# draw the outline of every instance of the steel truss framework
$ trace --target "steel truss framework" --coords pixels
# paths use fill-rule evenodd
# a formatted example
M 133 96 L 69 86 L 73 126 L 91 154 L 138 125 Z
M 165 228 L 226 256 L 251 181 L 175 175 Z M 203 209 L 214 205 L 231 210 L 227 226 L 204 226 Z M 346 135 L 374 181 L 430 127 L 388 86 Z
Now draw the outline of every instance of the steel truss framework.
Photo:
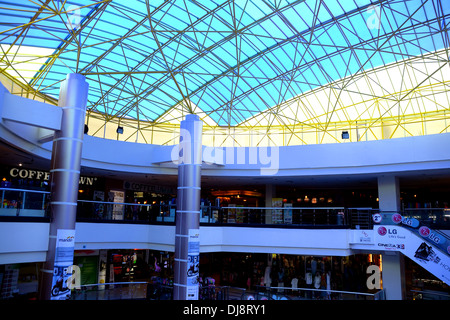
M 67 73 L 77 72 L 86 76 L 90 84 L 87 121 L 92 135 L 150 143 L 176 143 L 179 123 L 187 113 L 197 113 L 204 122 L 204 132 L 208 145 L 283 145 L 313 143 L 341 142 L 340 132 L 350 130 L 351 140 L 378 139 L 409 135 L 446 132 L 448 127 L 450 70 L 449 65 L 449 44 L 450 2 L 442 0 L 354 0 L 348 1 L 326 0 L 233 0 L 225 1 L 165 0 L 41 1 L 0 1 L 0 71 L 5 79 L 21 89 L 19 93 L 56 103 L 60 83 Z M 112 126 L 124 125 L 126 134 L 119 136 L 107 134 Z

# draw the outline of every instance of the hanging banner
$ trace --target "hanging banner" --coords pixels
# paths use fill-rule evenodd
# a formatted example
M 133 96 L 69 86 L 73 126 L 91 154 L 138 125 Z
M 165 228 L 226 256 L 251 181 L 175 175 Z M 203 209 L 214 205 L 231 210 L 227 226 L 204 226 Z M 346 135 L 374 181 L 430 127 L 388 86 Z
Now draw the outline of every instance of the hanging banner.
M 420 221 L 414 218 L 410 218 L 404 217 L 398 213 L 394 213 L 382 214 L 377 213 L 372 216 L 374 223 L 381 223 L 384 225 L 399 225 L 403 226 L 407 228 L 415 234 L 418 234 L 429 242 L 450 255 L 450 244 L 446 238 L 445 238 L 436 231 L 426 226 L 421 226 Z
M 69 298 L 70 294 L 70 287 L 67 283 L 71 274 L 71 270 L 69 267 L 73 265 L 75 234 L 75 230 L 69 229 L 58 229 L 57 232 L 55 254 L 55 259 L 53 277 L 51 295 L 51 300 L 65 300 Z
M 447 243 L 447 241 L 444 237 L 440 235 L 435 231 L 431 229 L 426 226 L 421 226 L 418 231 L 420 235 L 439 247 L 442 246 L 442 249 L 448 251 L 448 247 L 446 247 Z
M 383 250 L 387 250 L 398 251 L 404 254 L 430 272 L 448 284 L 450 284 L 450 260 L 449 256 L 427 241 L 406 228 L 394 225 L 381 225 L 377 226 L 374 226 L 374 242 L 378 249 Z
M 188 252 L 187 275 L 187 281 L 186 300 L 198 300 L 199 292 L 199 270 L 200 248 L 199 229 L 189 229 L 188 240 Z

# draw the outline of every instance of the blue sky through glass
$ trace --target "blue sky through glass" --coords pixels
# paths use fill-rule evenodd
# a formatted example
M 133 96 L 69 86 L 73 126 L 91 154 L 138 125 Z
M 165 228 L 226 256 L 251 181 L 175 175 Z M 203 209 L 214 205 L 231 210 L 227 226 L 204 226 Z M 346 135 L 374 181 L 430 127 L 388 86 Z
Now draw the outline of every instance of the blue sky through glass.
M 68 1 L 61 7 L 63 2 L 54 1 L 36 17 L 42 20 L 25 29 L 18 27 L 32 20 L 39 8 L 33 1 L 0 1 L 0 43 L 49 48 L 58 56 L 49 58 L 29 84 L 46 94 L 57 97 L 61 80 L 70 72 L 86 73 L 90 86 L 88 108 L 113 116 L 156 121 L 173 108 L 182 105 L 188 111 L 190 102 L 202 110 L 219 125 L 235 126 L 266 110 L 304 93 L 352 75 L 448 47 L 449 1 L 430 0 L 426 1 L 366 1 L 362 0 L 344 1 L 331 0 L 321 1 L 264 1 L 250 0 L 228 1 L 147 1 L 114 0 L 105 7 L 90 1 Z M 67 22 L 79 13 L 82 29 L 80 35 L 74 36 L 68 31 Z M 59 9 L 66 10 L 70 8 L 81 8 L 65 14 L 54 14 Z

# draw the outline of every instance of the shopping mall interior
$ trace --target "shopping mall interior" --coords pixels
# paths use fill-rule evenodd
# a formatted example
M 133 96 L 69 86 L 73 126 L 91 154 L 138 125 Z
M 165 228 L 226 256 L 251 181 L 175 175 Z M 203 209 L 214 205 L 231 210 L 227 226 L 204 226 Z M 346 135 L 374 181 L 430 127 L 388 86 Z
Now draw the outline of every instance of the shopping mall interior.
M 0 6 L 0 269 L 0 301 L 53 300 L 450 300 L 450 167 L 450 84 L 449 39 L 450 2 L 441 0 L 408 0 L 204 1 L 85 0 L 37 1 L 4 1 Z

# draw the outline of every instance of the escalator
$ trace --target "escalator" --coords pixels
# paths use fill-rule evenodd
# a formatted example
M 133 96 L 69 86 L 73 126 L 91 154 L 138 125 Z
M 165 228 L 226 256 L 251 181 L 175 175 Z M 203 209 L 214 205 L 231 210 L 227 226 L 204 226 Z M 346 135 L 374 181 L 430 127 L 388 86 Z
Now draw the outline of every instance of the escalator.
M 432 229 L 422 224 L 419 220 L 412 218 L 406 218 L 397 213 L 383 213 L 374 215 L 374 236 L 375 244 L 380 250 L 391 251 L 398 251 L 402 253 L 444 282 L 450 286 L 450 239 L 444 234 Z

